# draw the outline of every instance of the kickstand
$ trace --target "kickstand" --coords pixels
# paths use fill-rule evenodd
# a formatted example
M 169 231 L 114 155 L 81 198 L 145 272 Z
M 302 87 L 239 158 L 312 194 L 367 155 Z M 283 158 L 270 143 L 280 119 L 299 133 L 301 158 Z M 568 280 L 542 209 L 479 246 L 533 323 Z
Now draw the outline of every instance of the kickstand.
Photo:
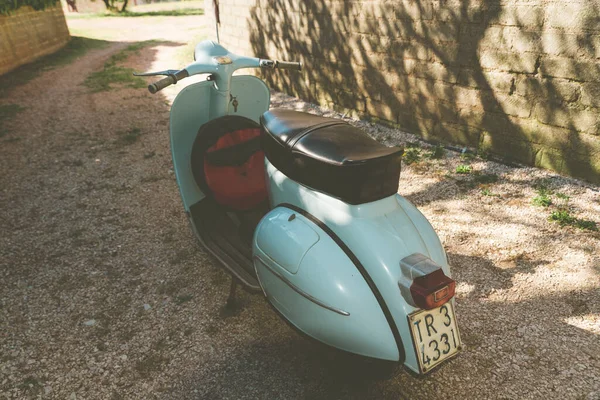
M 236 291 L 238 283 L 236 279 L 232 277 L 229 296 L 227 300 L 226 306 L 229 308 L 234 308 L 236 305 Z

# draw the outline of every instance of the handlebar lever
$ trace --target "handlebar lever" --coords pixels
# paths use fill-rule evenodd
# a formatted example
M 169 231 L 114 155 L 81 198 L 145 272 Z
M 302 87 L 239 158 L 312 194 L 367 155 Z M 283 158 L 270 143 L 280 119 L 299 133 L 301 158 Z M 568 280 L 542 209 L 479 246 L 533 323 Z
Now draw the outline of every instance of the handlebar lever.
M 169 76 L 174 74 L 178 72 L 178 70 L 165 70 L 163 71 L 152 72 L 142 73 L 133 73 L 134 76 Z

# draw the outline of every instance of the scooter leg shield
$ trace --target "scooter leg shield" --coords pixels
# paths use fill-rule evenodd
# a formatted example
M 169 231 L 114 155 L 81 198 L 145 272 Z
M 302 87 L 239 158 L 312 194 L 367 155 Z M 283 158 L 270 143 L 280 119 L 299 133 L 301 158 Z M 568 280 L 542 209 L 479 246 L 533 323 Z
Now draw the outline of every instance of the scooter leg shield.
M 281 315 L 306 335 L 338 349 L 368 357 L 398 362 L 400 356 L 396 340 L 375 295 L 354 263 L 329 234 L 309 219 L 289 208 L 277 207 L 263 218 L 256 229 L 253 244 L 254 265 L 264 294 Z

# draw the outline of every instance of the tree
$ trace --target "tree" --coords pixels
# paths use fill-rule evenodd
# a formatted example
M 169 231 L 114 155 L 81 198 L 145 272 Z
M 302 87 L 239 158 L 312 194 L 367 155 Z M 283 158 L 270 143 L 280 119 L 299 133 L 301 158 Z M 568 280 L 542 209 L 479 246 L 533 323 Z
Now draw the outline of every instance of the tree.
M 69 11 L 72 12 L 78 12 L 78 10 L 76 4 L 76 0 L 66 0 L 68 7 Z
M 128 5 L 129 0 L 103 0 L 104 3 L 108 11 L 114 11 L 125 12 Z M 123 4 L 120 9 L 116 6 L 116 3 L 120 3 L 121 1 Z

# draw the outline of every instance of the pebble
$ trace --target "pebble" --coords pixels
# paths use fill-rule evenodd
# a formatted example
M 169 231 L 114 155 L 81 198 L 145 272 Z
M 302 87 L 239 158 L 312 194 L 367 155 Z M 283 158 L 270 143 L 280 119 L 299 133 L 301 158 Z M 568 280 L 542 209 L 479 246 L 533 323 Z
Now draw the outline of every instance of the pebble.
M 96 324 L 96 320 L 94 319 L 90 319 L 92 320 L 88 320 L 83 323 L 86 326 L 94 326 Z

